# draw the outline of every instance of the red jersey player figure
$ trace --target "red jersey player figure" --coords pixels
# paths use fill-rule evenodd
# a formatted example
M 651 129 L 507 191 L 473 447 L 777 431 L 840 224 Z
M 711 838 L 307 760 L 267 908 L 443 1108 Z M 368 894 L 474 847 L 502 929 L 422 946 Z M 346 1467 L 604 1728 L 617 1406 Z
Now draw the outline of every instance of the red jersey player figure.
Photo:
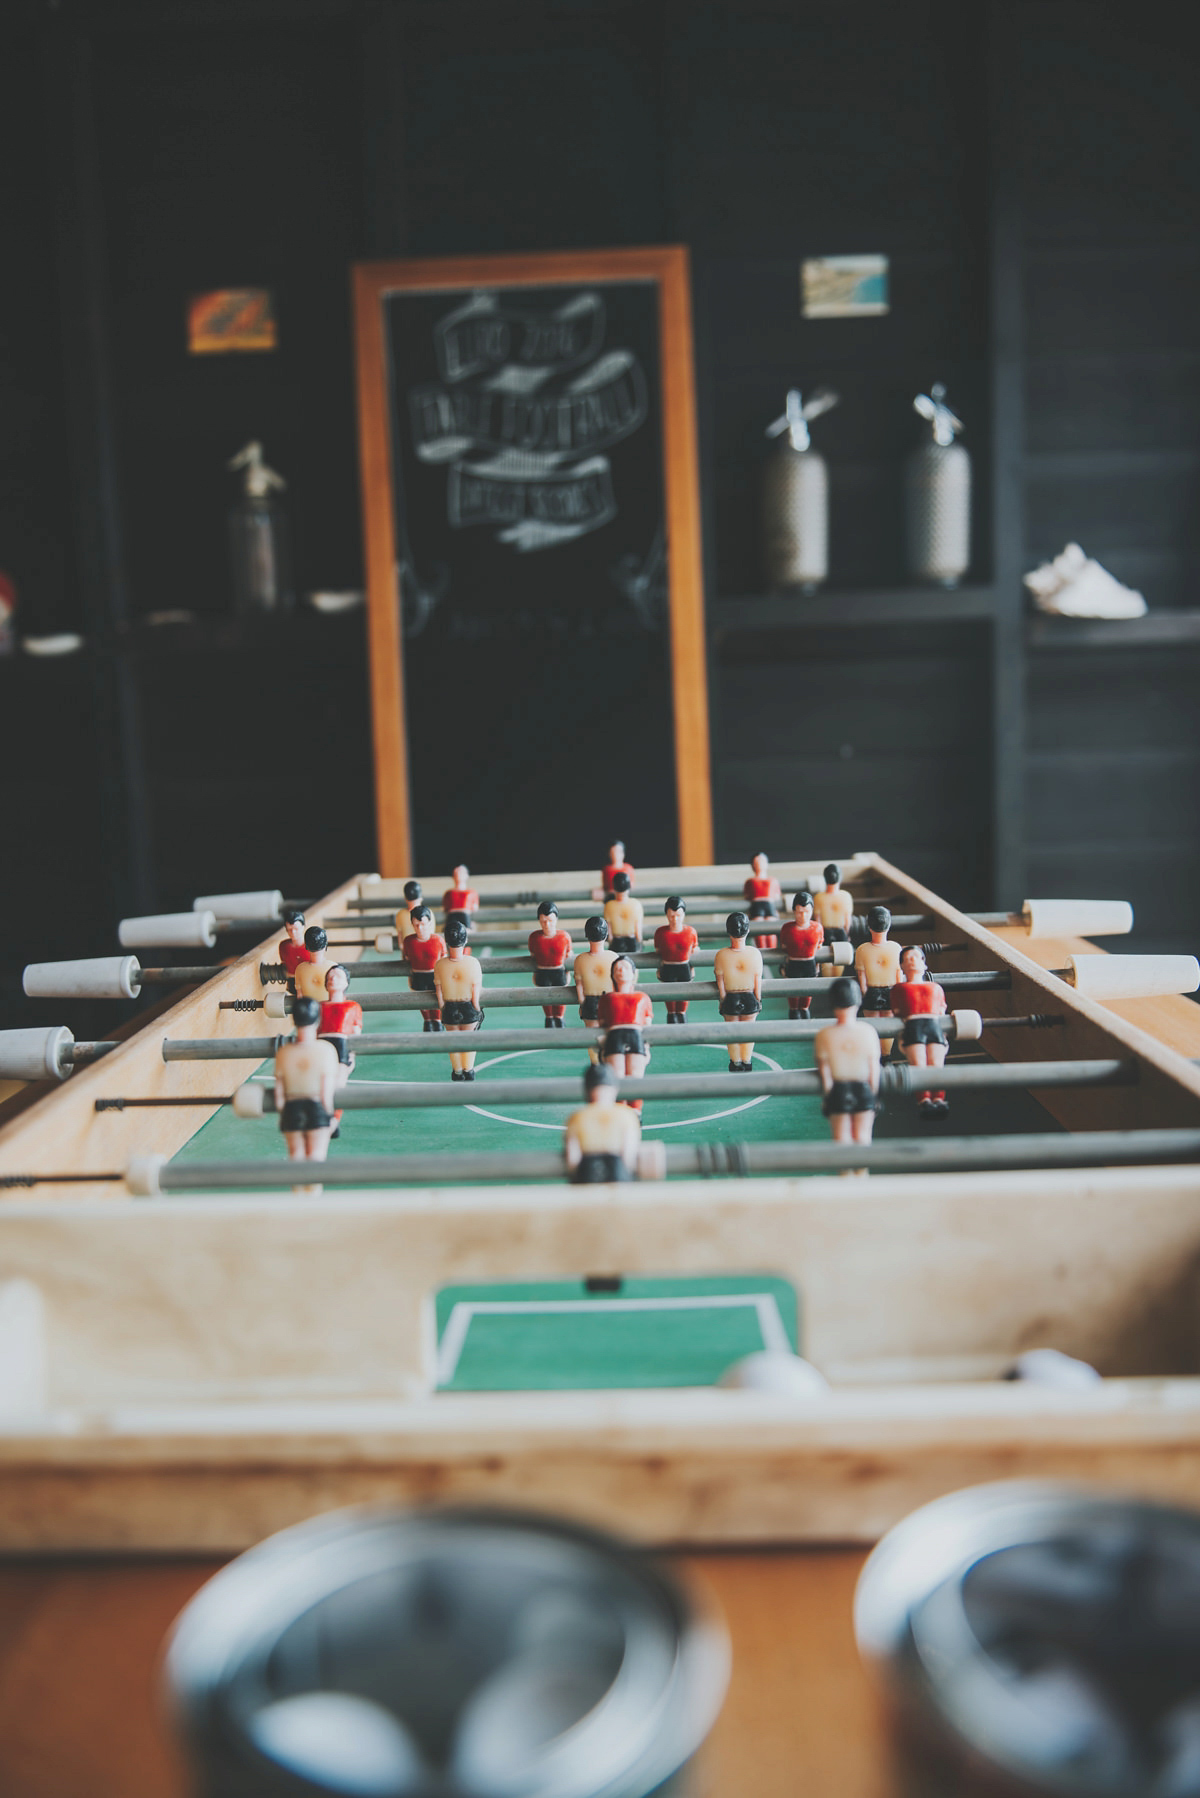
M 780 936 L 786 958 L 783 973 L 785 979 L 811 979 L 817 976 L 817 953 L 824 941 L 823 925 L 813 917 L 813 899 L 810 892 L 802 888 L 794 896 L 792 904 L 793 921 L 783 926 Z M 788 1019 L 808 1018 L 811 1010 L 812 995 L 788 997 Z
M 823 869 L 825 888 L 814 896 L 814 909 L 817 918 L 823 926 L 825 943 L 849 942 L 849 930 L 853 912 L 852 897 L 841 889 L 841 870 L 837 864 L 830 863 Z M 824 964 L 833 967 L 833 962 Z
M 312 959 L 304 945 L 305 927 L 305 915 L 302 910 L 291 908 L 284 913 L 285 937 L 279 942 L 279 958 L 287 979 L 287 991 L 294 995 L 296 991 L 294 978 L 296 968 L 300 962 Z
M 627 955 L 617 955 L 610 966 L 612 990 L 601 995 L 599 1002 L 599 1022 L 605 1033 L 601 1050 L 602 1059 L 618 1076 L 643 1077 L 649 1056 L 641 1030 L 653 1022 L 653 1007 L 648 995 L 636 989 L 637 969 Z M 641 1099 L 631 1102 L 640 1111 Z
M 879 1037 L 875 1027 L 858 1022 L 857 1014 L 861 995 L 857 983 L 847 976 L 835 979 L 830 994 L 835 1021 L 818 1032 L 814 1044 L 815 1059 L 823 1090 L 823 1115 L 830 1120 L 833 1138 L 836 1143 L 870 1143 L 880 1081 L 881 1053 Z
M 574 975 L 581 1020 L 586 1027 L 599 1031 L 599 1005 L 601 995 L 612 990 L 610 970 L 616 954 L 608 947 L 609 927 L 603 917 L 591 917 L 586 920 L 584 930 L 589 948 L 574 959 Z M 589 1058 L 594 1064 L 597 1060 L 597 1051 L 589 1049 Z
M 607 863 L 601 871 L 600 880 L 601 895 L 606 900 L 612 896 L 614 890 L 613 879 L 616 874 L 621 873 L 628 875 L 631 888 L 635 875 L 635 869 L 625 858 L 625 844 L 617 839 L 609 846 Z
M 617 1101 L 615 1076 L 606 1065 L 590 1066 L 584 1076 L 585 1106 L 571 1115 L 566 1126 L 564 1149 L 569 1178 L 572 1183 L 603 1183 L 632 1180 L 636 1175 L 640 1144 L 640 1121 L 638 1113 L 626 1104 Z
M 890 991 L 891 1011 L 905 1022 L 901 1043 L 906 1059 L 912 1067 L 943 1067 L 948 1053 L 943 1020 L 948 1013 L 945 991 L 928 973 L 924 950 L 918 945 L 908 945 L 900 951 L 900 978 Z M 926 1118 L 944 1115 L 949 1109 L 945 1091 L 921 1093 L 918 1103 L 918 1114 Z
M 344 966 L 334 963 L 324 970 L 324 985 L 328 996 L 322 1004 L 317 1038 L 331 1044 L 337 1053 L 339 1063 L 338 1086 L 344 1086 L 355 1066 L 355 1056 L 346 1039 L 363 1033 L 363 1017 L 361 1004 L 346 998 L 350 979 Z M 342 1113 L 340 1109 L 334 1112 L 332 1139 L 339 1137 Z
M 408 983 L 410 990 L 436 992 L 435 970 L 438 962 L 446 956 L 446 944 L 444 938 L 435 932 L 432 912 L 427 905 L 421 904 L 412 910 L 413 933 L 405 941 L 405 958 L 409 967 Z M 443 1027 L 438 1008 L 422 1009 L 423 1031 L 440 1031 Z
M 749 918 L 751 922 L 776 918 L 783 900 L 779 882 L 769 872 L 769 857 L 763 852 L 758 852 L 751 858 L 752 876 L 744 882 L 743 897 L 749 903 Z M 759 935 L 756 940 L 759 949 L 775 949 L 779 939 L 773 935 Z
M 297 962 L 295 977 L 295 990 L 298 996 L 314 999 L 319 1004 L 323 1003 L 327 996 L 325 985 L 328 940 L 326 931 L 320 926 L 307 927 L 304 936 L 304 943 L 307 954 L 304 960 Z
M 749 920 L 743 912 L 733 912 L 726 919 L 726 930 L 730 938 L 729 947 L 718 949 L 714 957 L 714 974 L 718 989 L 720 1016 L 727 1021 L 756 1016 L 761 1009 L 762 957 L 758 949 L 747 943 Z M 752 1071 L 753 1042 L 740 1042 L 728 1044 L 730 1072 Z
M 534 963 L 533 983 L 535 987 L 566 987 L 571 981 L 567 963 L 572 951 L 572 939 L 569 933 L 558 926 L 558 909 L 554 901 L 544 901 L 537 907 L 538 926 L 528 937 L 528 947 Z M 563 1028 L 564 1004 L 543 1006 L 546 1028 Z
M 879 1017 L 891 1015 L 891 988 L 900 976 L 900 947 L 887 939 L 891 924 L 891 913 L 884 905 L 874 905 L 867 912 L 866 919 L 870 939 L 857 948 L 854 965 L 855 971 L 862 993 L 862 1015 Z M 890 1050 L 891 1038 L 883 1041 L 883 1052 L 885 1056 Z
M 465 864 L 459 864 L 452 871 L 454 884 L 443 893 L 443 908 L 446 924 L 457 918 L 470 930 L 472 922 L 472 914 L 478 910 L 480 903 L 479 894 L 469 886 L 469 870 Z
M 422 889 L 419 881 L 411 880 L 405 883 L 403 890 L 403 903 L 395 912 L 395 920 L 397 943 L 401 954 L 403 954 L 405 941 L 413 932 L 411 913 L 414 907 L 423 901 Z
M 449 1033 L 472 1032 L 478 1029 L 484 1017 L 482 1006 L 483 978 L 481 965 L 475 957 L 464 953 L 469 941 L 469 931 L 461 917 L 452 917 L 445 930 L 446 956 L 436 964 L 434 976 L 443 1027 Z M 453 1081 L 474 1081 L 475 1051 L 450 1054 Z
M 631 876 L 620 870 L 612 875 L 612 896 L 605 901 L 604 916 L 610 928 L 612 949 L 618 953 L 635 953 L 641 950 L 644 921 L 644 910 L 640 901 L 631 895 Z
M 667 923 L 657 928 L 654 934 L 654 948 L 659 957 L 658 980 L 664 983 L 690 983 L 693 979 L 691 957 L 698 947 L 698 934 L 686 921 L 686 906 L 681 896 L 673 895 L 666 899 L 664 907 Z M 688 1000 L 666 998 L 666 1021 L 668 1025 L 686 1022 Z
M 280 1115 L 280 1129 L 285 1137 L 289 1159 L 323 1161 L 327 1154 L 338 1073 L 338 1056 L 330 1043 L 318 1041 L 317 1034 L 321 1006 L 315 999 L 297 998 L 292 1013 L 297 1034 L 279 1043 L 274 1062 L 274 1085 L 276 1105 Z

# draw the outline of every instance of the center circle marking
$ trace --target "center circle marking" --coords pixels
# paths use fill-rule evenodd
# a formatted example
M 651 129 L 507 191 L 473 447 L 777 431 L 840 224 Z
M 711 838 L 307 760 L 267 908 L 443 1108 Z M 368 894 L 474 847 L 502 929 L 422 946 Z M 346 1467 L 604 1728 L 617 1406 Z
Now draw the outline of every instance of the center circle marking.
M 777 1094 L 762 1094 L 715 1112 L 699 1117 L 643 1125 L 643 1132 L 690 1126 L 718 1120 L 765 1103 Z M 519 1119 L 490 1110 L 483 1106 L 471 1104 L 464 1108 L 477 1115 L 508 1124 L 554 1131 L 561 1134 L 565 1125 Z M 524 1056 L 541 1054 L 547 1051 L 531 1049 L 504 1053 L 476 1066 L 478 1071 Z M 753 1059 L 764 1062 L 773 1071 L 782 1071 L 779 1063 L 770 1056 L 756 1050 Z M 723 1044 L 698 1044 L 690 1046 L 713 1049 L 721 1054 L 725 1052 Z

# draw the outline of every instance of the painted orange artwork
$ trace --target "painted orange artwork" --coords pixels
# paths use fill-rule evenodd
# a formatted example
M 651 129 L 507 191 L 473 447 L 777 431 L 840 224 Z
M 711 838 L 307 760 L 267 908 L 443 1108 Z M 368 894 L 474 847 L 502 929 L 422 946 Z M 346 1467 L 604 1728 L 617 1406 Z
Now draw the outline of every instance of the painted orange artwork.
M 212 354 L 274 350 L 279 345 L 273 293 L 268 289 L 242 288 L 219 290 L 192 296 L 188 304 L 188 350 L 190 354 Z

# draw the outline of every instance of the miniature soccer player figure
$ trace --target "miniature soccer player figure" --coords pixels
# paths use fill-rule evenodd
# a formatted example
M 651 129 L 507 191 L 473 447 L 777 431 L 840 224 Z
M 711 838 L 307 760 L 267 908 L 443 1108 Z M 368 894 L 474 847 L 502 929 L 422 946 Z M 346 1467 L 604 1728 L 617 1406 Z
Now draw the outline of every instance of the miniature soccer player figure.
M 411 880 L 405 883 L 403 890 L 404 903 L 395 912 L 395 924 L 398 945 L 402 954 L 406 939 L 414 932 L 411 916 L 412 909 L 423 901 L 422 889 L 419 881 Z
M 279 958 L 287 979 L 286 983 L 287 991 L 294 995 L 296 990 L 294 977 L 297 965 L 311 958 L 304 944 L 305 930 L 305 913 L 297 908 L 290 908 L 284 913 L 285 937 L 279 942 Z
M 296 1036 L 280 1043 L 274 1059 L 275 1100 L 290 1159 L 323 1161 L 327 1154 L 339 1065 L 336 1051 L 330 1043 L 317 1040 L 321 1008 L 315 999 L 298 997 L 292 1010 Z
M 786 958 L 783 971 L 785 979 L 811 979 L 817 976 L 817 952 L 824 942 L 824 928 L 813 916 L 813 896 L 802 888 L 794 896 L 792 904 L 793 921 L 783 926 L 780 936 Z M 811 1010 L 811 995 L 788 996 L 788 1015 L 791 1020 L 807 1018 Z
M 664 907 L 667 923 L 655 929 L 654 948 L 659 957 L 658 980 L 664 983 L 690 983 L 693 978 L 691 955 L 699 948 L 696 930 L 686 922 L 686 906 L 681 896 L 673 895 L 666 899 Z M 667 998 L 666 1003 L 666 1024 L 683 1024 L 686 1020 L 688 1000 Z
M 443 909 L 446 925 L 457 917 L 469 930 L 472 923 L 472 914 L 478 910 L 480 903 L 479 894 L 469 886 L 469 870 L 465 864 L 459 864 L 452 871 L 454 885 L 443 892 Z
M 914 1067 L 943 1067 L 947 1054 L 944 1019 L 948 1011 L 945 991 L 928 973 L 924 950 L 918 945 L 908 945 L 900 951 L 900 979 L 890 990 L 891 1011 L 905 1022 L 901 1043 L 907 1062 Z M 949 1111 L 945 1090 L 924 1092 L 918 1098 L 918 1114 L 926 1118 L 937 1117 Z
M 862 1016 L 887 1016 L 891 1014 L 891 988 L 899 978 L 900 964 L 900 946 L 887 940 L 892 916 L 886 906 L 874 905 L 867 912 L 869 940 L 858 947 L 855 956 L 855 971 L 862 993 Z M 884 1056 L 889 1053 L 892 1039 L 888 1038 L 882 1044 Z
M 346 998 L 350 979 L 344 966 L 335 963 L 325 968 L 325 989 L 328 996 L 322 1004 L 318 1032 L 319 1039 L 330 1042 L 338 1055 L 339 1067 L 337 1084 L 340 1088 L 347 1083 L 355 1065 L 355 1056 L 346 1039 L 362 1033 L 363 1017 L 361 1005 Z M 340 1109 L 333 1113 L 332 1141 L 339 1136 L 342 1114 Z
M 327 933 L 319 925 L 306 928 L 304 936 L 307 959 L 297 964 L 295 976 L 297 996 L 313 999 L 320 1005 L 326 999 L 325 976 L 327 965 Z
M 769 857 L 763 852 L 758 852 L 751 859 L 753 874 L 744 883 L 743 896 L 749 903 L 749 918 L 751 922 L 776 918 L 783 900 L 779 883 L 769 872 Z M 756 938 L 758 949 L 775 949 L 779 940 L 776 935 L 761 935 Z
M 601 994 L 612 991 L 611 965 L 616 958 L 615 953 L 608 947 L 609 927 L 603 917 L 591 917 L 585 921 L 584 932 L 589 948 L 574 959 L 574 975 L 581 1020 L 586 1027 L 599 1031 L 599 1003 Z M 589 1057 L 593 1064 L 597 1061 L 597 1051 L 589 1048 Z
M 618 839 L 609 846 L 607 863 L 601 871 L 600 881 L 601 893 L 606 901 L 614 892 L 613 879 L 618 872 L 628 875 L 631 888 L 635 875 L 635 869 L 625 858 L 625 844 Z
M 870 1143 L 880 1081 L 881 1055 L 879 1035 L 875 1028 L 857 1020 L 860 995 L 858 984 L 847 976 L 834 980 L 830 993 L 835 1021 L 818 1032 L 814 1044 L 815 1059 L 823 1090 L 823 1113 L 830 1121 L 833 1138 L 836 1143 Z
M 599 1003 L 599 1021 L 605 1033 L 601 1050 L 602 1059 L 616 1074 L 636 1078 L 643 1076 L 649 1056 L 642 1034 L 643 1027 L 653 1024 L 653 1008 L 648 995 L 637 989 L 637 970 L 627 955 L 618 955 L 611 964 L 610 975 L 613 990 L 601 995 Z M 631 1102 L 640 1110 L 641 1100 Z
M 841 869 L 837 864 L 831 863 L 824 868 L 823 875 L 826 884 L 823 890 L 814 896 L 814 909 L 816 917 L 824 928 L 824 943 L 849 942 L 849 931 L 853 913 L 852 897 L 841 889 Z M 834 964 L 828 961 L 824 966 L 832 968 Z
M 567 987 L 571 978 L 567 965 L 573 945 L 571 935 L 558 925 L 558 909 L 554 901 L 543 901 L 537 908 L 537 927 L 528 937 L 528 947 L 534 963 L 533 984 L 537 987 Z M 563 1028 L 565 1005 L 544 1005 L 545 1028 Z
M 409 965 L 408 983 L 410 990 L 436 992 L 435 972 L 438 962 L 445 958 L 447 952 L 445 938 L 434 931 L 433 912 L 423 903 L 412 910 L 413 932 L 405 942 L 405 958 Z M 422 1009 L 423 1031 L 441 1031 L 443 1026 L 438 1009 Z
M 726 919 L 726 930 L 730 939 L 729 947 L 718 949 L 714 957 L 714 973 L 719 995 L 719 1010 L 723 1020 L 755 1017 L 761 1009 L 762 957 L 758 949 L 747 943 L 749 920 L 743 912 L 733 912 Z M 753 1042 L 728 1043 L 730 1072 L 752 1071 Z
M 612 874 L 612 896 L 605 902 L 604 915 L 611 933 L 611 947 L 617 953 L 635 953 L 641 950 L 644 913 L 642 903 L 631 895 L 631 876 L 622 870 Z
M 640 1118 L 633 1108 L 617 1101 L 616 1077 L 610 1068 L 600 1064 L 591 1066 L 584 1075 L 585 1106 L 571 1115 L 567 1122 L 564 1149 L 569 1176 L 572 1183 L 603 1183 L 632 1180 L 636 1174 L 640 1141 Z
M 478 1029 L 483 1017 L 482 1003 L 483 977 L 481 965 L 475 957 L 465 953 L 469 938 L 468 926 L 456 915 L 447 925 L 445 931 L 446 956 L 437 962 L 434 974 L 443 1027 L 450 1033 L 470 1032 Z M 465 1053 L 451 1053 L 452 1080 L 457 1081 L 474 1081 L 475 1050 Z

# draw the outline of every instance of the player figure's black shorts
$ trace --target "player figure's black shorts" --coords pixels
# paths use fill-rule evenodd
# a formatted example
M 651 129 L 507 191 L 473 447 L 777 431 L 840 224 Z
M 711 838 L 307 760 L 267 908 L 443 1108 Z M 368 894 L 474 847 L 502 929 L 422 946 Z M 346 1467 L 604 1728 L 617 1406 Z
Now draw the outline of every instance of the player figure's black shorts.
M 658 981 L 668 983 L 676 983 L 691 982 L 694 977 L 691 962 L 661 962 L 658 968 Z
M 891 1011 L 890 988 L 878 986 L 868 986 L 864 991 L 861 1003 L 861 1009 L 866 1012 L 887 1013 Z
M 867 1081 L 844 1081 L 834 1080 L 830 1090 L 824 1097 L 822 1107 L 823 1115 L 828 1118 L 836 1115 L 855 1114 L 874 1111 L 877 1107 L 877 1095 Z
M 603 1038 L 602 1055 L 606 1056 L 619 1053 L 645 1056 L 647 1052 L 640 1028 L 635 1026 L 613 1026 L 608 1029 Z
M 798 960 L 792 959 L 787 960 L 784 965 L 784 977 L 788 979 L 801 979 L 816 978 L 817 962 L 812 958 Z
M 750 903 L 748 916 L 751 921 L 766 919 L 775 919 L 779 916 L 772 901 L 757 899 Z
M 280 1131 L 285 1134 L 323 1130 L 329 1127 L 332 1119 L 319 1099 L 301 1098 L 286 1101 L 280 1114 Z
M 834 942 L 848 942 L 850 938 L 847 930 L 841 927 L 834 926 L 825 928 L 824 939 L 826 944 Z
M 408 977 L 410 990 L 419 991 L 436 991 L 435 975 L 432 971 L 411 971 Z
M 599 1003 L 601 995 L 597 994 L 585 994 L 579 1009 L 581 1019 L 585 1021 L 598 1021 L 599 1015 Z
M 761 1002 L 752 991 L 727 991 L 719 1007 L 721 1017 L 727 1019 L 755 1016 L 761 1009 Z
M 906 1020 L 902 1042 L 905 1047 L 921 1044 L 937 1044 L 946 1047 L 946 1040 L 943 1018 L 926 1014 L 922 1014 Z
M 334 1047 L 340 1064 L 351 1068 L 354 1064 L 354 1056 L 348 1045 L 348 1040 L 345 1035 L 333 1034 L 321 1034 L 319 1040 L 327 1042 Z
M 632 1174 L 623 1157 L 615 1154 L 592 1153 L 584 1155 L 576 1168 L 571 1172 L 570 1179 L 572 1183 L 605 1183 L 631 1180 Z
M 441 1009 L 442 1023 L 447 1026 L 476 1026 L 481 1022 L 483 1014 L 472 1002 L 463 1000 L 452 1000 L 444 1003 Z
M 562 987 L 571 984 L 568 968 L 564 966 L 547 968 L 535 967 L 533 974 L 533 984 L 538 987 Z
M 613 936 L 610 942 L 610 948 L 616 952 L 630 954 L 640 952 L 642 945 L 640 938 L 632 936 Z

